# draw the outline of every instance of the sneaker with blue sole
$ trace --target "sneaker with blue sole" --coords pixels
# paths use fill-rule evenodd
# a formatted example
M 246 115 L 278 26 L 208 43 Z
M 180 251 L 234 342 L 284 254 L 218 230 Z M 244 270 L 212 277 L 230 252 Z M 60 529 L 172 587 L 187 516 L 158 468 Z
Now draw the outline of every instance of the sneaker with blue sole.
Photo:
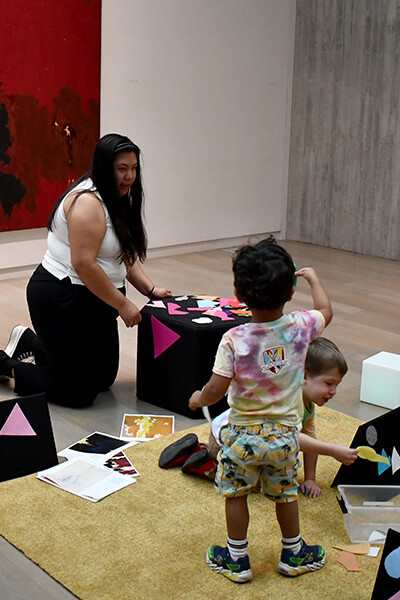
M 326 558 L 324 549 L 320 545 L 308 546 L 302 538 L 301 541 L 301 549 L 298 554 L 294 554 L 291 550 L 285 549 L 282 550 L 281 559 L 278 565 L 278 572 L 286 576 L 294 577 L 320 569 L 324 566 Z
M 226 577 L 236 583 L 244 583 L 253 580 L 253 575 L 251 570 L 248 556 L 240 558 L 235 562 L 231 557 L 228 548 L 214 545 L 207 549 L 206 560 L 207 564 L 213 571 Z

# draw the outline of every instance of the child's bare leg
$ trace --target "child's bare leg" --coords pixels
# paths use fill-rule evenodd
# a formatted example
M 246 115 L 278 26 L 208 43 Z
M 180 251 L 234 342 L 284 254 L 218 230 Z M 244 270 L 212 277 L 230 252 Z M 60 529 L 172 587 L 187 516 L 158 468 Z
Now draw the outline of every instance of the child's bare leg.
M 312 571 L 320 569 L 325 564 L 325 553 L 322 547 L 318 546 L 308 546 L 300 537 L 298 508 L 297 501 L 284 503 L 276 503 L 276 511 L 277 517 L 282 533 L 282 550 L 281 559 L 278 565 L 278 571 L 282 574 L 287 576 L 294 577 Z
M 277 519 L 281 529 L 282 537 L 285 538 L 293 538 L 299 535 L 300 530 L 299 521 L 298 505 L 297 501 L 293 501 L 295 502 L 276 503 L 276 511 Z
M 238 497 L 225 498 L 225 506 L 227 529 L 229 538 L 236 540 L 242 540 L 246 538 L 249 521 L 249 515 L 247 503 L 247 495 Z

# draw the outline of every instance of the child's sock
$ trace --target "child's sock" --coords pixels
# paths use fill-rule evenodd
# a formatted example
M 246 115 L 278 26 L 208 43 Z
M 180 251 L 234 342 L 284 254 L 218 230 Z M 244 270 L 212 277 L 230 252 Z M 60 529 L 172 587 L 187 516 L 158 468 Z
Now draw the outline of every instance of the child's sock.
M 235 562 L 240 558 L 246 557 L 247 555 L 248 542 L 246 538 L 242 540 L 233 540 L 228 537 L 228 549 L 230 554 L 232 558 Z
M 283 549 L 287 549 L 292 551 L 294 554 L 298 554 L 300 552 L 301 548 L 301 540 L 300 533 L 298 536 L 291 538 L 282 538 L 282 543 Z

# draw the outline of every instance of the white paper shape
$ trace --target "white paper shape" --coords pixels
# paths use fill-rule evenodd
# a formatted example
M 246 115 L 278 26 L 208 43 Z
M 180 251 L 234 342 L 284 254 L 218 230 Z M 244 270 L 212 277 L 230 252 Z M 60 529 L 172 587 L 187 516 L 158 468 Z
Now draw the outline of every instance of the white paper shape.
M 380 547 L 378 546 L 370 546 L 369 552 L 364 556 L 367 556 L 376 558 L 378 556 L 380 549 Z
M 393 474 L 398 470 L 400 469 L 400 456 L 395 447 L 393 448 L 392 457 L 392 474 Z
M 185 296 L 175 297 L 176 302 L 177 301 L 183 301 L 188 300 L 188 296 L 187 295 L 183 295 Z
M 373 530 L 370 535 L 368 541 L 371 542 L 376 542 L 381 541 L 386 539 L 386 533 L 383 532 L 378 530 Z
M 192 319 L 192 321 L 199 324 L 204 324 L 211 323 L 214 321 L 208 317 L 198 317 L 200 318 L 196 318 Z

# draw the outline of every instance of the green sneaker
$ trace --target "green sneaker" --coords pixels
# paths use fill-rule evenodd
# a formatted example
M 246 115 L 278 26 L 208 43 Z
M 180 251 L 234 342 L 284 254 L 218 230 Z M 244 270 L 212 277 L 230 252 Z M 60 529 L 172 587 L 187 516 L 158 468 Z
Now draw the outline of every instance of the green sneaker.
M 278 571 L 282 574 L 291 577 L 295 577 L 302 574 L 320 569 L 324 566 L 326 557 L 324 549 L 320 545 L 308 546 L 302 538 L 301 541 L 301 549 L 298 554 L 294 554 L 291 550 L 285 549 L 282 550 L 281 559 L 278 565 Z
M 238 561 L 233 561 L 230 555 L 228 548 L 214 545 L 207 550 L 206 561 L 209 568 L 218 573 L 237 583 L 244 583 L 252 580 L 253 576 L 250 565 L 248 556 L 238 559 Z

